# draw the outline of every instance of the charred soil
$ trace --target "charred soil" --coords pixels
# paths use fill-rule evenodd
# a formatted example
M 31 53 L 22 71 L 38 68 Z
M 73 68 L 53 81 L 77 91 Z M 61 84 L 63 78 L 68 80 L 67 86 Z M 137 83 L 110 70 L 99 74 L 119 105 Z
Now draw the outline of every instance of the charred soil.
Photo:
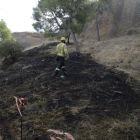
M 55 60 L 55 54 L 50 54 L 48 50 L 52 50 L 51 46 L 56 46 L 57 43 L 53 43 L 26 51 L 25 57 L 21 60 L 11 65 L 5 65 L 1 68 L 0 77 L 0 121 L 0 134 L 4 140 L 16 140 L 20 139 L 20 116 L 16 108 L 14 96 L 21 98 L 25 98 L 25 108 L 23 112 L 23 140 L 49 140 L 49 134 L 45 133 L 47 129 L 55 129 L 71 133 L 76 140 L 92 140 L 96 139 L 101 140 L 111 140 L 140 139 L 140 121 L 139 83 L 132 78 L 127 74 L 107 67 L 92 60 L 90 54 L 82 54 L 78 56 L 74 53 L 70 53 L 70 61 L 65 63 L 68 73 L 64 78 L 59 77 L 62 75 L 61 70 L 56 78 L 51 78 L 50 76 L 53 72 L 57 64 Z

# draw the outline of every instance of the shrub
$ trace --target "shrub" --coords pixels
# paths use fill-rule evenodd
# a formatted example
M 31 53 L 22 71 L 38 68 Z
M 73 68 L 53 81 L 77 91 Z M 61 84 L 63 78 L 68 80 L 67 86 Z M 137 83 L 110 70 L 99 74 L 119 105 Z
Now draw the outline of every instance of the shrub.
M 8 59 L 8 58 L 12 60 L 14 62 L 16 62 L 20 56 L 21 57 L 23 54 L 23 52 L 22 52 L 24 48 L 24 45 L 23 47 L 22 43 L 19 42 L 14 40 L 14 39 L 10 40 L 2 41 L 0 43 L 0 57 L 3 58 Z
M 50 41 L 54 41 L 54 37 L 49 37 L 48 41 L 49 40 Z
M 139 34 L 140 33 L 138 29 L 132 28 L 134 29 L 130 29 L 127 31 L 127 35 Z

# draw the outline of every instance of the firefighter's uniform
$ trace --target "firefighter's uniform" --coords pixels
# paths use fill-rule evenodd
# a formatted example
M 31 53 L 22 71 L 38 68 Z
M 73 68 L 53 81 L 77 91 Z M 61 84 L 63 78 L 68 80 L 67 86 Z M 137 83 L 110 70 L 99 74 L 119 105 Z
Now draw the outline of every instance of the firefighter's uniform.
M 66 40 L 63 36 L 61 39 L 61 43 L 58 44 L 56 48 L 56 52 L 57 56 L 58 65 L 55 70 L 53 74 L 52 75 L 52 76 L 56 76 L 57 74 L 60 70 L 61 68 L 64 75 L 66 74 L 65 65 L 64 61 L 69 59 L 69 56 L 67 47 L 65 43 Z

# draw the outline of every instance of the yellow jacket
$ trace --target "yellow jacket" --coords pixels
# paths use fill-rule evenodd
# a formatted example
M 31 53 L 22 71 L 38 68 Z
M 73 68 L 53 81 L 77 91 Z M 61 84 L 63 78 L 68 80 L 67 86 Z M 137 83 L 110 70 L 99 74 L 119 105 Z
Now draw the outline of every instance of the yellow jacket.
M 60 43 L 57 45 L 56 52 L 58 56 L 66 57 L 65 58 L 66 60 L 69 59 L 69 56 L 67 47 L 65 43 Z

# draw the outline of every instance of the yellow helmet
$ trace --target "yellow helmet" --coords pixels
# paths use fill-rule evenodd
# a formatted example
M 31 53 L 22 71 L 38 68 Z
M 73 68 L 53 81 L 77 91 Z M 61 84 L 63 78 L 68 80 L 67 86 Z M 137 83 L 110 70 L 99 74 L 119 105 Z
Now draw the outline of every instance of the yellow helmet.
M 66 41 L 66 39 L 67 38 L 63 37 L 59 40 L 64 41 Z

